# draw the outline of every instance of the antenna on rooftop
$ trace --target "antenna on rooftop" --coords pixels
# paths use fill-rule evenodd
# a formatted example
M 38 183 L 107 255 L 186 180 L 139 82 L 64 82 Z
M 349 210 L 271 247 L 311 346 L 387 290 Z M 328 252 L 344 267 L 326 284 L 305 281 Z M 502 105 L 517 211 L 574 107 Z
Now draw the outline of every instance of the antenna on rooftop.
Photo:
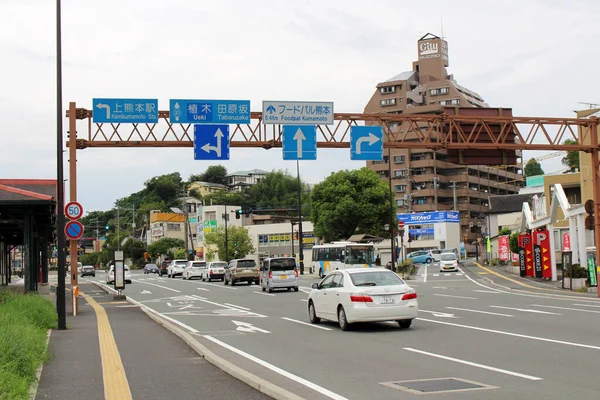
M 581 104 L 588 105 L 590 109 L 595 108 L 600 108 L 600 104 L 596 103 L 579 102 L 577 103 Z
M 443 14 L 441 14 L 441 37 L 444 41 L 445 40 L 443 24 Z

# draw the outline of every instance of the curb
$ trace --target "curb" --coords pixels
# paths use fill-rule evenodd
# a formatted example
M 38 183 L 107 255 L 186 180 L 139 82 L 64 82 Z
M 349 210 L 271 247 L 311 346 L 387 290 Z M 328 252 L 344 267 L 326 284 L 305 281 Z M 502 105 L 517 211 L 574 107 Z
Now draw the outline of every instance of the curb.
M 29 399 L 31 400 L 35 400 L 38 390 L 44 365 L 43 361 L 38 368 L 36 370 L 36 375 L 35 373 L 36 378 L 32 384 L 31 385 L 29 391 Z M 52 329 L 48 329 L 47 333 L 46 344 L 46 350 L 48 350 L 49 343 L 51 334 L 52 333 Z
M 200 343 L 189 333 L 159 315 L 153 310 L 142 304 L 126 296 L 127 301 L 140 307 L 140 309 L 154 321 L 180 338 L 197 353 L 207 361 L 228 374 L 260 392 L 277 400 L 305 400 L 305 399 L 257 376 L 237 366 L 212 352 Z M 107 293 L 114 294 L 112 289 L 107 288 L 103 285 L 93 281 L 91 283 L 105 291 Z

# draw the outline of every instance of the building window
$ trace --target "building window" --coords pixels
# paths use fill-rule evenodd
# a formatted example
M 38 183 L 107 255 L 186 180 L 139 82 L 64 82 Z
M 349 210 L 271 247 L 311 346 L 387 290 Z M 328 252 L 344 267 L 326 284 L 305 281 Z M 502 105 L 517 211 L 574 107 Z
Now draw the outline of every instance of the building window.
M 167 223 L 167 231 L 180 231 L 181 229 L 181 228 L 180 224 L 176 223 Z
M 406 170 L 394 170 L 394 177 L 404 177 L 405 175 Z
M 397 155 L 399 156 L 394 156 L 394 163 L 397 164 L 404 163 L 405 161 L 405 156 L 403 155 Z
M 422 204 L 427 204 L 426 199 L 425 197 L 416 197 L 415 200 L 415 204 L 424 205 Z
M 432 96 L 448 94 L 449 93 L 449 89 L 448 87 L 445 87 L 441 88 L 434 88 L 429 91 Z
M 454 99 L 450 100 L 442 100 L 440 101 L 440 105 L 444 106 L 449 105 L 460 105 L 460 99 Z
M 395 93 L 396 91 L 396 87 L 394 86 L 387 86 L 385 87 L 381 87 L 380 89 L 380 93 L 382 94 Z
M 398 207 L 405 207 L 407 205 L 407 201 L 403 199 L 398 199 L 396 200 L 395 200 L 397 208 Z
M 392 98 L 388 99 L 385 99 L 380 101 L 380 105 L 382 106 L 385 106 L 396 105 L 397 101 L 396 102 L 396 98 Z
M 407 185 L 396 185 L 395 188 L 396 192 L 405 192 L 407 187 Z

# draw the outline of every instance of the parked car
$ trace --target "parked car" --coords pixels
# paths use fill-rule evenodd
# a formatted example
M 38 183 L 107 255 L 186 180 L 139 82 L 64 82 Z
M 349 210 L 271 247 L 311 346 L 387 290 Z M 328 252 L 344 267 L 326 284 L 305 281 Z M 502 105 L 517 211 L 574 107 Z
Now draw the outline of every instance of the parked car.
M 260 280 L 262 291 L 268 290 L 269 293 L 278 288 L 293 289 L 298 293 L 299 287 L 298 270 L 295 258 L 291 257 L 275 257 L 265 259 L 260 269 Z
M 202 280 L 211 282 L 213 279 L 224 281 L 225 271 L 228 265 L 226 262 L 217 261 L 208 263 L 207 268 L 203 271 Z
M 204 271 L 207 267 L 207 263 L 203 261 L 188 261 L 184 267 L 182 275 L 182 279 L 186 279 L 190 280 L 194 277 L 198 277 L 201 278 Z
M 88 275 L 94 277 L 95 277 L 95 270 L 94 266 L 90 265 L 85 265 L 87 266 L 82 266 L 80 274 L 81 277 L 88 276 Z
M 168 267 L 170 263 L 170 260 L 167 259 L 167 260 L 162 261 L 159 267 L 159 276 L 161 277 L 164 275 L 168 275 Z
M 440 261 L 440 257 L 443 251 L 439 249 L 433 249 L 429 250 L 434 262 L 438 262 Z
M 183 259 L 175 259 L 177 260 L 172 260 L 169 265 L 167 271 L 168 271 L 167 276 L 169 278 L 173 278 L 176 276 L 181 275 L 183 274 L 183 270 L 186 265 L 188 261 L 189 260 Z
M 413 264 L 432 263 L 434 259 L 433 256 L 429 250 L 420 250 L 422 251 L 417 251 L 409 253 L 406 257 L 412 259 L 413 263 Z
M 442 253 L 440 257 L 441 257 L 440 264 L 439 268 L 440 272 L 451 271 L 458 271 L 458 258 L 454 252 L 449 252 L 447 253 Z
M 236 282 L 244 281 L 250 284 L 253 282 L 258 285 L 260 279 L 258 266 L 256 264 L 255 260 L 251 259 L 234 259 L 236 260 L 231 260 L 225 272 L 224 281 L 224 285 L 231 283 L 232 287 Z
M 160 271 L 159 267 L 155 264 L 146 264 L 144 267 L 144 274 L 151 274 L 149 273 L 159 274 L 160 272 Z
M 108 284 L 113 284 L 115 280 L 114 269 L 114 265 L 109 266 L 109 272 L 107 273 L 106 282 Z M 128 266 L 124 264 L 125 274 L 125 284 L 131 284 L 132 282 L 131 272 Z
M 367 269 L 363 268 L 351 268 L 349 269 L 332 271 L 318 283 L 314 283 L 308 297 L 308 311 L 310 322 L 314 324 L 319 323 L 321 319 L 337 321 L 342 330 L 348 330 L 351 324 L 356 322 L 397 321 L 400 327 L 405 329 L 410 327 L 413 319 L 417 317 L 418 311 L 417 293 L 396 274 L 384 268 Z

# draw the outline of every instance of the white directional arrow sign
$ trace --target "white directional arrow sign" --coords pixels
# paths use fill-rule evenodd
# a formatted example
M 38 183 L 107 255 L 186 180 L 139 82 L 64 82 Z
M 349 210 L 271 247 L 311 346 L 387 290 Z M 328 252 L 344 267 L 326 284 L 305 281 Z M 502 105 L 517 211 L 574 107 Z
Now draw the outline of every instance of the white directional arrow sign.
M 361 154 L 362 151 L 361 148 L 362 143 L 367 142 L 368 142 L 369 146 L 370 146 L 376 143 L 380 140 L 377 136 L 370 132 L 368 136 L 361 137 L 356 140 L 356 154 Z
M 293 138 L 297 143 L 297 152 L 298 158 L 303 158 L 303 141 L 306 140 L 306 137 L 300 128 L 299 127 Z
M 201 149 L 208 153 L 211 151 L 215 151 L 217 155 L 217 157 L 221 158 L 221 152 L 222 146 L 221 142 L 224 135 L 220 128 L 219 127 L 214 135 L 215 136 L 217 140 L 216 141 L 216 146 L 212 146 L 208 143 L 201 147 Z
M 147 294 L 151 295 L 152 293 L 152 292 L 145 290 L 144 290 L 139 294 Z
M 105 109 L 106 111 L 106 118 L 109 119 L 110 119 L 110 111 L 111 113 L 110 107 L 109 105 L 101 103 L 100 103 L 95 106 L 100 109 Z
M 436 317 L 451 318 L 458 318 L 453 314 L 441 312 L 432 311 L 422 310 L 424 309 L 419 309 L 419 312 L 429 313 Z
M 236 331 L 239 331 L 251 333 L 255 332 L 266 333 L 270 333 L 269 331 L 256 327 L 252 324 L 251 323 L 243 322 L 232 320 L 232 321 L 237 327 Z

